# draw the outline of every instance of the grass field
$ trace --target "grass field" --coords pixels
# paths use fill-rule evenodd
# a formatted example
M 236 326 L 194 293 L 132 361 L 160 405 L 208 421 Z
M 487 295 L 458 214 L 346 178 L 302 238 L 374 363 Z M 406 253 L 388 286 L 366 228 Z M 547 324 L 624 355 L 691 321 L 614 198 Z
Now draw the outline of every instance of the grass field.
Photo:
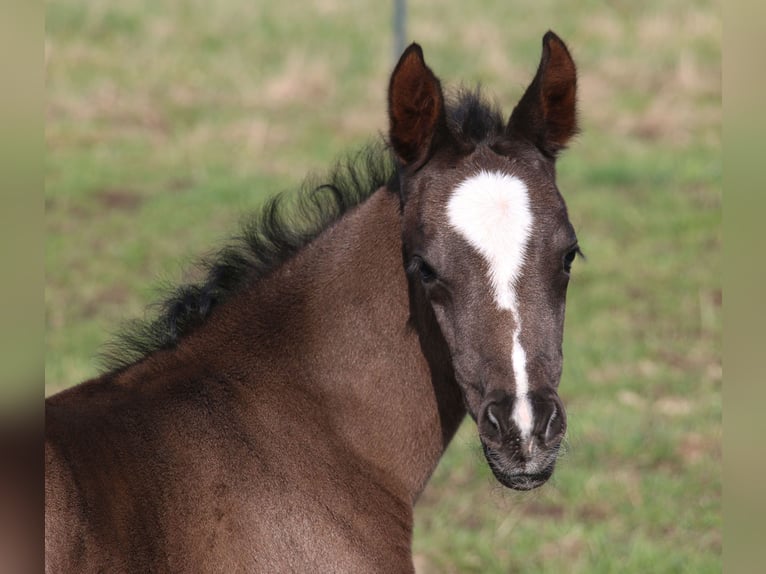
M 481 82 L 509 112 L 537 67 L 541 35 L 550 27 L 567 41 L 579 66 L 582 134 L 559 163 L 559 181 L 588 261 L 577 265 L 570 288 L 561 392 L 569 417 L 568 449 L 550 483 L 531 493 L 508 492 L 498 485 L 484 462 L 472 422 L 463 425 L 418 506 L 415 543 L 418 572 L 719 572 L 722 566 L 721 421 L 721 27 L 718 3 L 705 1 L 579 2 L 574 12 L 547 0 L 531 3 L 410 1 L 408 37 L 423 44 L 427 60 L 447 84 Z M 46 393 L 55 392 L 97 373 L 96 353 L 121 321 L 141 315 L 162 280 L 178 281 L 189 264 L 235 231 L 242 216 L 273 192 L 294 188 L 309 171 L 317 171 L 385 129 L 385 89 L 392 64 L 391 9 L 389 2 L 250 2 L 54 0 L 47 4 L 46 257 Z

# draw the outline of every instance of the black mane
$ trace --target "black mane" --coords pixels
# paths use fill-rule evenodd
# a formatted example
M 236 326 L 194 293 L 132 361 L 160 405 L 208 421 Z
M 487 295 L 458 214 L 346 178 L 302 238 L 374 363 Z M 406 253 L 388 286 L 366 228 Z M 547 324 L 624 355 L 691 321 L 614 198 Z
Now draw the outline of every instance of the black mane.
M 338 163 L 320 184 L 315 177 L 307 179 L 297 194 L 278 194 L 266 202 L 242 228 L 241 232 L 211 258 L 197 263 L 205 278 L 200 282 L 182 285 L 168 290 L 160 302 L 153 304 L 159 311 L 153 319 L 132 321 L 122 328 L 102 354 L 102 364 L 108 372 L 121 370 L 139 361 L 154 351 L 173 348 L 180 339 L 201 324 L 213 309 L 247 284 L 267 276 L 350 210 L 363 202 L 381 186 L 387 186 L 391 191 L 398 192 L 398 180 L 395 163 L 389 150 L 383 144 L 373 144 Z M 504 134 L 503 118 L 498 108 L 486 100 L 478 88 L 474 90 L 460 89 L 447 103 L 448 126 L 456 140 L 471 146 L 493 142 Z
M 473 89 L 460 88 L 447 102 L 447 117 L 450 130 L 453 136 L 461 143 L 473 146 L 481 144 L 491 145 L 505 138 L 505 124 L 502 113 L 497 105 L 487 99 L 482 92 L 480 86 Z

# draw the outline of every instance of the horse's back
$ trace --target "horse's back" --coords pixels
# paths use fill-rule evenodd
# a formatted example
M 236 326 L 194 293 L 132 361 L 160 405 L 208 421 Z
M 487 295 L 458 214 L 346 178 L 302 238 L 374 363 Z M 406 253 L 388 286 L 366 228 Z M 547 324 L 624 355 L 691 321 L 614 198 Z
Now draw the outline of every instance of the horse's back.
M 110 442 L 108 425 L 102 424 L 112 418 L 112 411 L 106 405 L 114 399 L 104 380 L 93 380 L 46 399 L 45 421 L 45 547 L 47 572 L 129 572 L 129 564 L 123 562 L 120 548 L 110 549 L 104 534 L 108 529 L 107 522 L 117 516 L 109 514 L 117 498 L 116 485 L 107 477 L 115 471 L 112 459 L 100 457 Z M 123 468 L 121 472 L 130 473 L 130 468 Z
M 334 438 L 321 417 L 306 414 L 296 421 L 275 402 L 266 402 L 244 418 L 243 398 L 232 385 L 223 393 L 220 381 L 188 380 L 181 391 L 174 385 L 146 381 L 146 393 L 125 387 L 105 378 L 87 383 L 46 400 L 46 567 L 48 572 L 187 572 L 273 572 L 318 569 L 322 571 L 408 571 L 410 567 L 411 508 L 395 485 L 386 484 Z M 298 428 L 303 440 L 295 441 Z
M 65 461 L 46 439 L 45 450 L 45 553 L 46 573 L 99 571 L 99 567 L 86 568 L 86 564 L 95 558 L 89 539 L 87 523 L 83 514 L 84 506 L 79 496 L 75 480 Z

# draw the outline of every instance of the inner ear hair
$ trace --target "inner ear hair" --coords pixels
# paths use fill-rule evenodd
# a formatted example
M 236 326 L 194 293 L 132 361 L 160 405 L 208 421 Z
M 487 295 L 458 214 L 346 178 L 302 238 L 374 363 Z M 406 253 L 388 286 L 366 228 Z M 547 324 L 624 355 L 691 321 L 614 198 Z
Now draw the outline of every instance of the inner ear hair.
M 506 130 L 509 134 L 523 137 L 529 140 L 548 156 L 555 158 L 558 153 L 565 148 L 572 137 L 578 132 L 576 103 L 577 83 L 576 66 L 564 42 L 551 30 L 544 35 L 542 42 L 542 55 L 536 75 L 512 113 Z
M 388 94 L 389 110 L 389 139 L 393 149 L 400 161 L 405 165 L 412 164 L 426 157 L 436 135 L 446 129 L 444 102 L 440 81 L 425 63 L 422 50 L 418 44 L 413 43 L 405 50 L 391 77 Z

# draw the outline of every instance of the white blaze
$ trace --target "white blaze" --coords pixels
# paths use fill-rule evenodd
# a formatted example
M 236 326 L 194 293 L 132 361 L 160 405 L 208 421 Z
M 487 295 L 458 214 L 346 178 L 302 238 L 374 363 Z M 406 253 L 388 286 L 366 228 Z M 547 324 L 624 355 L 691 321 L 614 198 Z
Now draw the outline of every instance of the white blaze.
M 511 311 L 515 325 L 512 337 L 512 364 L 516 386 L 516 398 L 512 417 L 524 439 L 530 436 L 533 425 L 533 413 L 528 394 L 529 388 L 526 366 L 526 354 L 520 342 L 521 322 L 516 296 L 515 284 L 521 274 L 533 221 L 526 184 L 516 177 L 498 172 L 481 171 L 456 187 L 448 205 L 448 215 L 450 223 L 488 262 L 489 277 L 498 307 Z

